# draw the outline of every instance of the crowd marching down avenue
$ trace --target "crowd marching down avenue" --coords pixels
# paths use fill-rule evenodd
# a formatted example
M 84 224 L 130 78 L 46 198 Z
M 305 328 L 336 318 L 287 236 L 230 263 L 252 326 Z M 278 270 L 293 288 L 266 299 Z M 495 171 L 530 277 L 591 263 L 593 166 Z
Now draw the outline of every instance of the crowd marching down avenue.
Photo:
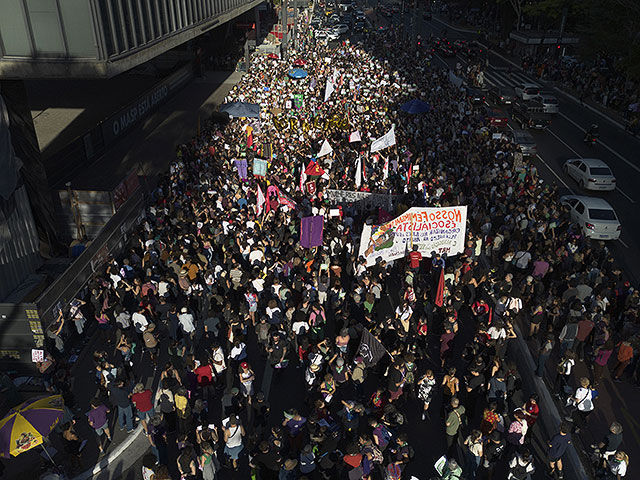
M 122 256 L 110 257 L 91 282 L 88 297 L 77 303 L 48 330 L 53 364 L 47 373 L 53 391 L 61 392 L 70 411 L 78 411 L 64 375 L 62 329 L 83 331 L 84 323 L 97 322 L 101 334 L 93 355 L 97 392 L 86 411 L 61 426 L 66 450 L 79 472 L 83 453 L 77 424 L 88 421 L 102 455 L 111 451 L 114 429 L 141 430 L 150 444 L 141 469 L 144 480 L 247 479 L 450 480 L 567 478 L 567 453 L 586 432 L 599 441 L 580 440 L 599 478 L 624 478 L 630 461 L 619 422 L 602 432 L 589 426 L 604 378 L 640 382 L 636 365 L 628 369 L 637 347 L 635 324 L 640 298 L 604 242 L 588 237 L 571 219 L 555 185 L 542 181 L 534 160 L 487 118 L 464 85 L 476 83 L 481 66 L 455 71 L 440 68 L 397 27 L 375 29 L 333 41 L 317 37 L 307 15 L 300 15 L 296 42 L 284 58 L 274 54 L 254 55 L 247 72 L 228 94 L 221 108 L 230 118 L 205 120 L 189 142 L 176 146 L 169 169 L 152 189 L 146 215 Z M 549 432 L 537 419 L 545 413 L 540 392 L 525 384 L 518 349 L 530 348 L 536 371 L 562 410 L 562 422 Z

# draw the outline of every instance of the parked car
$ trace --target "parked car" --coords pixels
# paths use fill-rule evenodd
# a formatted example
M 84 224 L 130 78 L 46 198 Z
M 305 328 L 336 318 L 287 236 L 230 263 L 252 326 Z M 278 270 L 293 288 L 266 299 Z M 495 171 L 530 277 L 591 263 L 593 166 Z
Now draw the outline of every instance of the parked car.
M 338 24 L 334 26 L 334 32 L 338 33 L 339 35 L 347 33 L 349 30 L 349 29 L 348 25 L 344 24 Z
M 476 88 L 471 87 L 467 87 L 467 98 L 471 105 L 480 105 L 484 104 L 485 98 L 485 94 L 480 90 Z
M 616 187 L 616 179 L 608 165 L 600 159 L 590 158 L 583 158 L 579 159 L 570 159 L 565 162 L 564 167 L 565 172 L 579 184 L 581 188 L 588 190 L 613 191 Z
M 515 94 L 513 87 L 503 86 L 494 86 L 489 88 L 487 92 L 487 96 L 492 103 L 498 105 L 511 105 L 514 100 Z
M 521 83 L 516 85 L 514 89 L 517 96 L 523 100 L 528 100 L 532 99 L 536 97 L 540 94 L 540 90 L 538 85 L 531 83 Z
M 506 135 L 508 139 L 519 147 L 524 157 L 525 156 L 535 156 L 537 153 L 537 146 L 535 141 L 529 132 L 523 130 L 519 130 L 508 130 L 502 135 Z
M 489 122 L 490 126 L 499 128 L 503 128 L 507 127 L 508 123 L 508 117 L 504 111 L 498 109 L 494 109 L 485 106 L 482 110 L 482 114 Z
M 549 113 L 554 114 L 559 112 L 559 104 L 558 100 L 554 95 L 547 93 L 540 93 L 535 99 L 542 103 L 545 113 Z
M 601 198 L 593 197 L 569 195 L 560 198 L 560 202 L 564 205 L 568 206 L 571 220 L 579 225 L 585 236 L 595 239 L 602 240 L 617 240 L 620 236 L 622 227 L 614 210 L 608 202 Z
M 546 129 L 551 123 L 551 115 L 544 112 L 544 108 L 542 104 L 535 100 L 526 101 L 518 100 L 512 104 L 512 110 L 511 114 L 513 121 L 517 123 L 522 129 L 528 128 L 539 129 Z

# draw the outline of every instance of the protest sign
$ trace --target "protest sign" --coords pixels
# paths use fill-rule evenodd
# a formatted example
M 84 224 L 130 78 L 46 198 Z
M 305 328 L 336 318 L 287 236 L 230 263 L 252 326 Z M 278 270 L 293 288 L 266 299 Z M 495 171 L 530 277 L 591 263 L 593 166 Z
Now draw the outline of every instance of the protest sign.
M 256 176 L 265 177 L 267 173 L 268 162 L 266 160 L 255 158 L 253 162 L 253 172 L 254 176 Z
M 247 179 L 247 167 L 248 169 L 247 161 L 244 159 L 238 159 L 240 160 L 235 160 L 235 165 L 238 172 L 239 177 L 242 181 Z
M 466 206 L 430 208 L 414 207 L 387 223 L 380 225 L 365 225 L 362 232 L 359 255 L 366 258 L 368 267 L 374 265 L 378 257 L 386 261 L 402 258 L 410 252 L 415 245 L 424 256 L 430 256 L 432 252 L 445 253 L 450 256 L 461 253 L 464 249 L 465 241 L 466 213 Z
M 305 248 L 309 248 L 321 246 L 323 242 L 323 231 L 324 217 L 321 215 L 305 217 L 301 218 L 301 230 L 300 245 Z

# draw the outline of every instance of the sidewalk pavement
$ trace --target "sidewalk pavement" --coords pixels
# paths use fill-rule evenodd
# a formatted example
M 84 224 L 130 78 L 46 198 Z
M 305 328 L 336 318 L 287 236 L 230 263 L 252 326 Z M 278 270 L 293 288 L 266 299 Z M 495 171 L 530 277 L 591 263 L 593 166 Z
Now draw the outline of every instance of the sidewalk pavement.
M 208 71 L 201 77 L 195 79 L 143 122 L 137 126 L 115 146 L 87 168 L 78 173 L 72 180 L 74 187 L 79 189 L 110 190 L 133 169 L 137 169 L 139 175 L 153 176 L 164 172 L 170 162 L 174 160 L 177 145 L 191 140 L 197 130 L 199 120 L 202 125 L 217 109 L 233 86 L 239 81 L 243 74 L 239 72 L 219 71 Z M 112 172 L 105 176 L 104 172 Z

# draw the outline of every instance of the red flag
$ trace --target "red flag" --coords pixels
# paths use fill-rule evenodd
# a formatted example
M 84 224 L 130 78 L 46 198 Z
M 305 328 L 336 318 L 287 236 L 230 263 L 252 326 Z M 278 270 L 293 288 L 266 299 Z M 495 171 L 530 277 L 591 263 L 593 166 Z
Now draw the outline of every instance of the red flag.
M 312 161 L 310 161 L 305 170 L 305 174 L 309 176 L 321 176 L 326 172 L 319 166 L 318 162 Z
M 253 137 L 252 132 L 250 132 L 247 137 L 247 148 L 251 148 L 253 145 Z
M 444 268 L 440 268 L 440 276 L 439 280 L 436 294 L 435 303 L 438 307 L 442 307 L 443 306 L 444 284 Z
M 407 175 L 407 184 L 409 184 L 413 173 L 412 163 L 411 165 L 410 163 L 409 168 Z

